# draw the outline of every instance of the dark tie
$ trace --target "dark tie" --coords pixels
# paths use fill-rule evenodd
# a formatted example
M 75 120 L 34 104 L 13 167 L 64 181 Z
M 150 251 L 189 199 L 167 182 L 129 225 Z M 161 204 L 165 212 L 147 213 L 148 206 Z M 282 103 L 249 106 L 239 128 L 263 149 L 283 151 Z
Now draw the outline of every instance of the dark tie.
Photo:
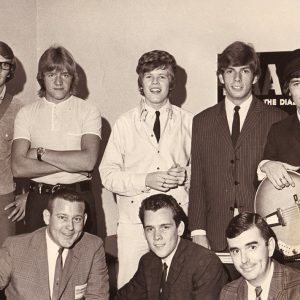
M 156 116 L 156 117 L 153 129 L 154 133 L 156 137 L 157 142 L 159 142 L 160 136 L 160 122 L 159 118 L 160 116 L 160 112 L 158 111 L 155 112 Z
M 60 282 L 61 280 L 62 272 L 63 268 L 62 253 L 64 249 L 65 248 L 61 248 L 58 250 L 58 254 L 55 267 L 55 272 L 53 286 L 52 300 L 54 300 L 58 299 Z
M 160 285 L 159 296 L 160 294 L 160 299 L 162 299 L 163 291 L 164 291 L 164 287 L 166 282 L 167 274 L 168 265 L 165 263 L 163 263 L 162 268 L 162 272 Z
M 262 288 L 260 286 L 255 288 L 256 296 L 256 300 L 262 300 L 260 296 L 261 296 L 262 292 Z
M 234 116 L 232 126 L 232 131 L 231 135 L 233 146 L 235 146 L 237 140 L 240 133 L 240 121 L 239 112 L 240 106 L 235 106 L 234 109 Z

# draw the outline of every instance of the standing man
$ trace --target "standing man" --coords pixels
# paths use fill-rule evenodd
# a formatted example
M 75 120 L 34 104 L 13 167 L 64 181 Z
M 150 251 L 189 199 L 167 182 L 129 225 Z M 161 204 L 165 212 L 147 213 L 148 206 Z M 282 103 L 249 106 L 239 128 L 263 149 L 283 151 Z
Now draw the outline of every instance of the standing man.
M 181 238 L 185 228 L 185 223 L 186 215 L 173 197 L 165 194 L 156 194 L 145 199 L 142 203 L 139 214 L 143 225 L 146 238 L 151 251 L 143 256 L 140 260 L 138 269 L 133 278 L 124 287 L 120 289 L 116 298 L 118 300 L 131 300 L 135 299 L 144 300 L 156 300 L 160 299 L 181 300 L 185 299 L 202 300 L 217 300 L 221 289 L 228 279 L 220 261 L 216 255 L 211 251 L 190 241 Z
M 90 184 L 90 173 L 96 164 L 100 140 L 101 120 L 100 114 L 96 107 L 74 95 L 78 77 L 76 69 L 76 63 L 71 54 L 64 47 L 51 47 L 44 52 L 39 61 L 37 79 L 41 88 L 39 92 L 41 99 L 22 108 L 16 117 L 12 150 L 12 169 L 15 177 L 31 177 L 30 190 L 26 205 L 26 211 L 25 220 L 28 233 L 43 226 L 42 213 L 46 207 L 48 198 L 57 188 L 64 186 L 79 192 L 85 197 L 88 205 L 88 215 L 90 219 L 87 225 L 87 232 L 96 233 L 95 203 Z
M 94 299 L 109 300 L 109 289 L 108 276 L 103 243 L 100 238 L 82 231 L 87 218 L 85 211 L 85 202 L 79 194 L 70 190 L 60 189 L 48 197 L 48 206 L 43 213 L 43 218 L 47 226 L 28 234 L 8 238 L 0 250 L 0 289 L 4 288 L 8 300 L 18 299 L 31 300 L 37 299 L 42 300 L 59 300 L 81 299 L 90 300 Z
M 274 233 L 262 217 L 255 213 L 243 212 L 231 220 L 226 230 L 226 236 L 230 253 L 234 264 L 236 268 L 241 275 L 239 279 L 229 283 L 222 289 L 220 300 L 247 300 L 258 299 L 256 300 L 279 299 L 288 299 L 293 300 L 300 299 L 300 271 L 280 264 L 272 259 L 276 244 L 276 238 Z
M 294 184 L 293 180 L 287 171 L 290 170 L 297 171 L 300 167 L 300 49 L 296 49 L 291 55 L 291 58 L 285 67 L 282 74 L 283 84 L 283 92 L 287 95 L 291 97 L 296 106 L 296 113 L 277 123 L 272 125 L 268 137 L 263 157 L 264 161 L 260 165 L 260 170 L 267 176 L 274 186 L 275 188 L 280 189 Z
M 142 225 L 138 215 L 139 208 L 143 199 L 150 195 L 163 192 L 174 196 L 186 212 L 188 208 L 188 193 L 186 187 L 186 169 L 189 164 L 190 158 L 192 114 L 171 104 L 169 100 L 170 93 L 174 89 L 175 81 L 176 61 L 172 55 L 164 51 L 156 50 L 144 54 L 140 57 L 136 70 L 138 74 L 138 84 L 142 99 L 139 106 L 122 115 L 115 123 L 100 166 L 100 173 L 103 185 L 109 190 L 117 194 L 117 201 L 119 217 L 117 230 L 119 267 L 118 282 L 118 288 L 122 287 L 133 275 L 137 269 L 140 257 L 149 250 L 144 234 Z
M 252 95 L 252 85 L 256 83 L 260 74 L 259 59 L 253 47 L 242 42 L 237 41 L 228 46 L 218 58 L 218 78 L 225 89 L 226 95 L 225 100 L 195 116 L 193 123 L 192 160 L 189 214 L 190 227 L 192 231 L 193 241 L 211 249 L 215 251 L 226 251 L 226 243 L 224 231 L 230 219 L 240 211 L 253 211 L 253 206 L 256 189 L 256 168 L 262 157 L 267 135 L 271 125 L 275 122 L 285 117 L 285 113 L 273 107 L 269 107 Z
M 0 246 L 8 236 L 15 234 L 15 223 L 11 220 L 17 220 L 23 216 L 14 214 L 15 205 L 18 205 L 22 203 L 21 196 L 14 202 L 14 194 L 15 186 L 11 169 L 11 148 L 13 137 L 13 132 L 15 116 L 22 105 L 21 101 L 15 98 L 7 92 L 6 83 L 13 78 L 16 67 L 16 63 L 13 51 L 6 43 L 0 41 Z

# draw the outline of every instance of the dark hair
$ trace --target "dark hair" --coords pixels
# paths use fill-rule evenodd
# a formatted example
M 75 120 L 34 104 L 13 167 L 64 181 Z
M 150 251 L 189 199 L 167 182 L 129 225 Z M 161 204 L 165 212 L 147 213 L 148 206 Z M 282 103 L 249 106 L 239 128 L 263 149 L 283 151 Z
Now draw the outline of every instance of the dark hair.
M 171 209 L 176 226 L 178 227 L 181 221 L 185 223 L 186 226 L 187 224 L 187 217 L 185 213 L 182 208 L 177 202 L 171 195 L 163 194 L 155 194 L 143 200 L 139 210 L 139 216 L 144 227 L 144 215 L 146 210 L 149 210 L 155 212 L 160 209 L 164 208 L 168 208 Z
M 68 50 L 63 47 L 59 46 L 54 46 L 47 49 L 42 55 L 39 61 L 38 67 L 37 80 L 41 88 L 38 92 L 40 97 L 44 97 L 46 90 L 44 80 L 44 75 L 46 72 L 50 72 L 54 70 L 62 71 L 65 68 L 72 77 L 72 82 L 70 90 L 70 94 L 76 94 L 76 86 L 78 82 L 78 76 L 77 72 L 76 63 L 73 57 Z
M 138 76 L 138 85 L 141 95 L 145 95 L 142 86 L 142 80 L 145 73 L 152 71 L 156 69 L 164 69 L 162 70 L 169 69 L 170 80 L 169 93 L 174 89 L 175 85 L 175 74 L 177 65 L 175 59 L 172 55 L 165 51 L 159 50 L 153 50 L 142 55 L 139 60 L 136 69 Z
M 16 60 L 13 52 L 11 48 L 5 43 L 1 41 L 0 42 L 0 55 L 7 59 L 12 60 L 9 62 L 11 66 L 10 69 L 9 73 L 6 78 L 6 82 L 7 82 L 13 78 L 15 73 L 16 67 Z
M 231 220 L 228 225 L 225 232 L 227 238 L 231 239 L 236 237 L 253 227 L 257 227 L 259 230 L 264 240 L 265 240 L 267 244 L 269 240 L 272 236 L 274 238 L 276 243 L 277 243 L 277 239 L 275 233 L 267 223 L 260 215 L 256 213 L 246 212 L 242 212 Z
M 289 91 L 289 84 L 292 78 L 300 78 L 300 49 L 296 49 L 296 50 L 289 54 L 289 58 L 283 69 L 282 75 L 283 91 L 284 94 L 288 95 Z
M 259 77 L 261 72 L 259 58 L 253 46 L 240 41 L 236 41 L 228 46 L 224 50 L 218 57 L 218 65 L 217 74 L 219 75 L 224 73 L 225 69 L 231 66 L 235 67 L 248 65 L 253 73 L 253 75 Z
M 75 191 L 65 188 L 59 188 L 59 189 L 49 196 L 48 201 L 47 208 L 52 215 L 53 209 L 54 201 L 59 198 L 71 202 L 75 202 L 84 203 L 85 208 L 86 210 L 86 205 L 84 200 L 80 194 Z

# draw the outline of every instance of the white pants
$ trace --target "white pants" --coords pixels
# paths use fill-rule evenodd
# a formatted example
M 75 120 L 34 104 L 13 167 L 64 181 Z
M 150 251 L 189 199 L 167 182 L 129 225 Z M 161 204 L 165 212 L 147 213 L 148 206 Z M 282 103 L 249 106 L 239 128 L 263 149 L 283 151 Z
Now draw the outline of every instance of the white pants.
M 119 223 L 117 230 L 118 256 L 119 265 L 118 280 L 118 288 L 120 288 L 130 280 L 138 269 L 138 264 L 140 259 L 143 255 L 149 251 L 149 247 L 145 238 L 142 224 L 125 224 Z

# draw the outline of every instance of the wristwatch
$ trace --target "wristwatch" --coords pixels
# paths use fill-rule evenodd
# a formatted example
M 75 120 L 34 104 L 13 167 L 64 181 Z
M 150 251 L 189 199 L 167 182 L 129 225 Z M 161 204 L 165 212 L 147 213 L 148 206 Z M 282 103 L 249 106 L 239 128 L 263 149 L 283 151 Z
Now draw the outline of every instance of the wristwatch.
M 42 157 L 44 154 L 46 150 L 46 149 L 42 147 L 38 147 L 37 150 L 37 159 L 40 161 L 42 161 Z

